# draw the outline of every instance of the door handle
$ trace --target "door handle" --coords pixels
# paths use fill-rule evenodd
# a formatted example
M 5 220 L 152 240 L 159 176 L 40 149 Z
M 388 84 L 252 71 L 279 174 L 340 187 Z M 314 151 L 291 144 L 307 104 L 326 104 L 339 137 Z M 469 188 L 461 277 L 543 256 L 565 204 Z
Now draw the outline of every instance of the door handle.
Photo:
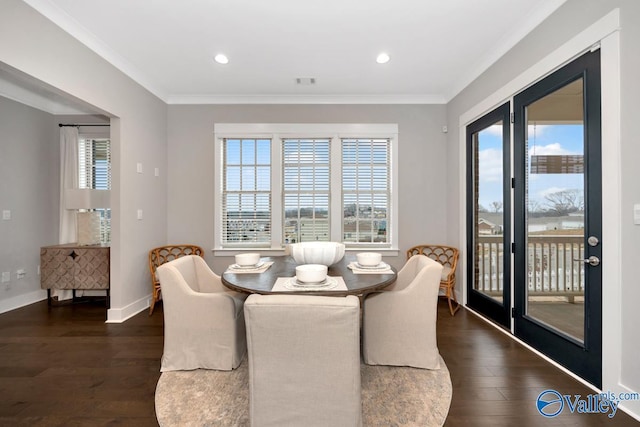
M 582 262 L 591 266 L 598 266 L 600 263 L 600 259 L 596 256 L 590 256 L 589 258 L 585 259 L 574 259 L 575 262 Z

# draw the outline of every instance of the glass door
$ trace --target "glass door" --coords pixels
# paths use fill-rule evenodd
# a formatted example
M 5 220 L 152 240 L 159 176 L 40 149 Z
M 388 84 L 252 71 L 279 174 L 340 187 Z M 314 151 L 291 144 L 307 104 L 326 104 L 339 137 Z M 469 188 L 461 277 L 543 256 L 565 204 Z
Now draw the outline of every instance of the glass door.
M 511 288 L 510 273 L 511 253 L 510 224 L 511 212 L 510 191 L 511 187 L 510 158 L 510 107 L 508 102 L 467 126 L 467 205 L 470 211 L 467 217 L 467 228 L 470 232 L 467 241 L 468 268 L 467 301 L 469 306 L 506 328 L 510 328 Z
M 582 56 L 514 97 L 514 161 L 515 183 L 514 210 L 515 264 L 515 335 L 598 387 L 601 381 L 601 183 L 599 50 Z

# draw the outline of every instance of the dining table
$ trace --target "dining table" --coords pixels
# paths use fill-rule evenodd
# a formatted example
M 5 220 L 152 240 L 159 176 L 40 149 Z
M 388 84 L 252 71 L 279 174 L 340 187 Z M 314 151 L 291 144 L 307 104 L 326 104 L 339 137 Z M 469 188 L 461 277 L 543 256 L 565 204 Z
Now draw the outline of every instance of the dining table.
M 260 264 L 269 264 L 268 268 L 259 272 L 237 271 L 229 268 L 221 276 L 222 283 L 228 288 L 235 291 L 246 293 L 253 293 L 266 295 L 273 294 L 298 294 L 332 296 L 343 296 L 350 295 L 363 296 L 369 293 L 381 290 L 395 282 L 397 275 L 396 269 L 391 266 L 382 272 L 358 270 L 363 274 L 358 274 L 352 269 L 357 257 L 353 254 L 346 254 L 341 260 L 328 267 L 327 278 L 341 278 L 346 286 L 323 289 L 317 286 L 311 289 L 297 288 L 273 290 L 274 286 L 279 279 L 286 278 L 296 278 L 296 268 L 299 264 L 290 256 L 274 256 L 261 258 Z

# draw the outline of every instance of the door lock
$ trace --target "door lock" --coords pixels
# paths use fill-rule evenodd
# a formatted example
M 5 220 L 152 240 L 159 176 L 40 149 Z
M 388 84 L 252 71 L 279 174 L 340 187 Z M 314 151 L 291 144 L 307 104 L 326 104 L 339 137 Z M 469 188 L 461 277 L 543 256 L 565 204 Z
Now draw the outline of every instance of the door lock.
M 589 258 L 585 259 L 574 259 L 575 262 L 582 262 L 589 265 L 594 267 L 599 265 L 600 263 L 600 259 L 596 256 L 590 256 Z

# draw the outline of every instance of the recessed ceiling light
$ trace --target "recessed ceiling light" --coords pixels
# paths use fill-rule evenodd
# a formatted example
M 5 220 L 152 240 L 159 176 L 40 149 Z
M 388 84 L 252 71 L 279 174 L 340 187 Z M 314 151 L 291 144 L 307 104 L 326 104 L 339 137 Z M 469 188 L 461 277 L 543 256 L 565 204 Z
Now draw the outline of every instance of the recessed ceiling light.
M 381 53 L 377 56 L 376 61 L 377 63 L 382 64 L 387 63 L 390 59 L 389 55 L 385 53 Z
M 215 61 L 220 64 L 226 64 L 230 61 L 229 60 L 226 55 L 222 54 L 217 54 L 214 58 Z

